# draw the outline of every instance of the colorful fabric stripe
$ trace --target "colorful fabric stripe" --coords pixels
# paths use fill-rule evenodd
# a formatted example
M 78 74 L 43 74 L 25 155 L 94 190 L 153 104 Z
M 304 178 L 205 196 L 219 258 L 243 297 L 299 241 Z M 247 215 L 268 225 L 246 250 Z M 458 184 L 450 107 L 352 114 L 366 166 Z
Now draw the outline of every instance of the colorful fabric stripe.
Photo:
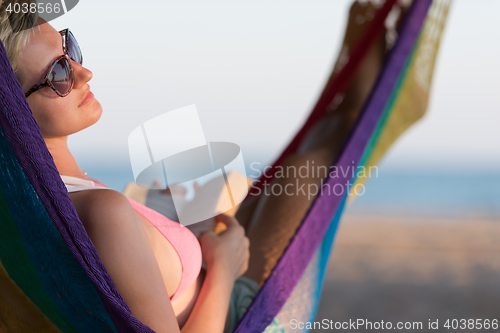
M 3 322 L 0 322 L 0 332 L 4 333 L 13 332 L 33 332 L 54 333 L 61 332 L 20 289 L 9 276 L 1 262 L 0 263 L 0 293 L 3 297 L 0 297 L 0 316 Z
M 10 329 L 22 331 L 36 327 L 33 331 L 59 332 L 153 332 L 136 319 L 116 289 L 78 218 L 9 63 L 2 44 L 0 50 L 0 177 L 0 291 L 9 290 L 0 294 L 0 320 Z M 292 318 L 308 321 L 314 318 L 333 241 L 347 196 L 325 191 L 318 196 L 285 252 L 234 332 L 263 332 L 276 316 L 290 333 L 292 328 L 287 326 Z M 335 164 L 339 167 L 348 168 L 368 160 L 369 153 L 377 149 L 366 146 L 372 142 L 374 147 L 382 134 L 372 134 L 390 121 L 388 105 L 397 104 L 396 93 L 404 91 L 405 78 L 411 75 L 410 59 L 432 0 L 418 0 L 413 3 L 401 30 L 400 37 L 389 55 L 380 77 L 363 110 L 359 121 Z M 348 175 L 328 179 L 326 184 L 331 188 L 355 181 Z M 385 16 L 376 15 L 377 28 L 367 35 L 365 43 L 374 40 Z M 387 0 L 382 10 L 386 15 L 396 0 Z M 328 103 L 315 109 L 314 117 L 323 114 Z M 293 151 L 293 142 L 301 141 L 299 134 L 282 156 Z M 334 89 L 340 90 L 349 80 L 345 74 L 345 80 Z M 22 322 L 27 318 L 33 321 L 32 326 Z M 24 311 L 15 311 L 15 305 L 21 306 Z
M 435 0 L 430 9 L 423 30 L 405 67 L 404 74 L 400 79 L 387 107 L 367 147 L 360 165 L 366 170 L 373 166 L 377 165 L 382 157 L 399 136 L 424 115 L 427 108 L 434 69 L 441 38 L 451 2 L 450 0 Z M 357 185 L 366 181 L 368 174 L 361 174 L 352 190 L 353 195 Z M 351 194 L 351 198 L 356 197 Z
M 348 61 L 342 68 L 338 74 L 333 73 L 321 95 L 305 123 L 287 147 L 273 164 L 269 170 L 253 184 L 246 199 L 254 195 L 266 185 L 270 183 L 276 173 L 278 166 L 282 165 L 286 158 L 296 151 L 308 132 L 326 113 L 335 97 L 342 94 L 351 82 L 356 72 L 372 46 L 380 36 L 384 30 L 384 23 L 386 18 L 396 2 L 396 0 L 387 0 L 382 7 L 376 14 L 365 33 L 357 43 L 350 55 Z M 334 79 L 331 78 L 335 75 Z
M 12 332 L 60 332 L 56 327 L 39 308 L 45 309 L 48 313 L 52 314 L 51 318 L 55 321 L 61 317 L 41 283 L 34 268 L 15 223 L 0 186 L 0 215 L 1 219 L 0 228 L 0 269 L 0 318 L 3 322 Z M 5 155 L 0 156 L 0 164 L 4 161 Z M 25 295 L 20 286 L 27 290 Z M 1 171 L 4 165 L 0 165 Z M 39 307 L 32 300 L 35 300 Z
M 342 215 L 346 200 L 345 196 L 322 242 L 314 254 L 305 271 L 281 310 L 277 316 L 278 322 L 288 330 L 285 332 L 308 332 L 309 330 L 305 327 L 302 329 L 293 326 L 293 320 L 304 322 L 310 322 L 314 321 L 317 311 L 323 288 L 325 274 L 327 269 L 335 235 Z M 267 328 L 265 333 L 275 333 L 269 331 Z
M 85 279 L 88 279 L 61 237 L 22 170 L 9 145 L 3 133 L 0 129 L 0 149 L 2 157 L 0 161 L 0 186 L 2 199 L 1 248 L 1 255 L 2 263 L 7 273 L 20 288 L 56 327 L 65 332 L 91 331 L 112 324 L 92 284 L 88 283 L 86 290 L 82 290 L 82 286 L 75 283 Z M 105 318 L 93 316 L 92 312 L 100 308 Z M 85 278 L 78 278 L 78 272 Z M 78 293 L 82 293 L 80 297 L 75 297 Z M 83 298 L 85 303 L 81 302 L 79 298 Z M 108 325 L 102 322 L 108 320 Z M 112 332 L 116 330 L 107 330 Z
M 318 246 L 323 240 L 329 227 L 342 203 L 344 196 L 337 195 L 332 191 L 323 191 L 316 199 L 294 237 L 256 297 L 234 332 L 262 332 L 280 311 L 305 271 Z M 403 71 L 408 58 L 419 36 L 429 8 L 431 4 L 431 0 L 414 1 L 409 10 L 397 42 L 389 54 L 375 87 L 363 109 L 360 118 L 357 123 L 335 165 L 346 170 L 354 165 L 359 165 L 363 154 L 373 132 L 376 128 L 390 98 Z M 343 186 L 353 180 L 351 176 L 342 174 L 334 178 L 329 178 L 324 186 L 332 188 L 337 185 Z
M 64 331 L 98 332 L 103 331 L 116 332 L 119 325 L 127 330 L 132 326 L 149 331 L 151 330 L 134 318 L 125 303 L 118 294 L 98 257 L 97 253 L 79 220 L 44 142 L 19 83 L 15 77 L 2 44 L 0 48 L 0 118 L 2 158 L 1 179 L 3 196 L 11 210 L 12 215 L 30 261 L 19 262 L 16 268 L 31 264 L 40 282 L 33 278 L 23 284 L 24 275 L 13 272 L 8 260 L 1 258 L 7 273 L 21 289 L 44 313 L 58 328 Z M 37 283 L 42 283 L 39 287 L 32 287 Z

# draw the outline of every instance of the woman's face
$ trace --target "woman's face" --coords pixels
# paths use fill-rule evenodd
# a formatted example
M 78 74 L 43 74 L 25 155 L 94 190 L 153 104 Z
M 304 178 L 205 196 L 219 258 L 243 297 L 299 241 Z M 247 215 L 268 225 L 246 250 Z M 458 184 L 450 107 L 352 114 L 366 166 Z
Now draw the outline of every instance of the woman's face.
M 50 138 L 63 137 L 79 131 L 94 124 L 100 118 L 102 111 L 101 105 L 93 96 L 87 83 L 92 77 L 92 72 L 75 62 L 71 61 L 73 67 L 75 80 L 73 89 L 70 94 L 65 97 L 60 97 L 49 87 L 45 87 L 31 94 L 27 99 L 44 138 Z M 63 54 L 62 36 L 48 23 L 44 23 L 33 29 L 28 43 L 21 56 L 20 73 L 24 79 L 22 87 L 24 92 L 28 91 L 32 86 L 40 82 L 55 59 Z

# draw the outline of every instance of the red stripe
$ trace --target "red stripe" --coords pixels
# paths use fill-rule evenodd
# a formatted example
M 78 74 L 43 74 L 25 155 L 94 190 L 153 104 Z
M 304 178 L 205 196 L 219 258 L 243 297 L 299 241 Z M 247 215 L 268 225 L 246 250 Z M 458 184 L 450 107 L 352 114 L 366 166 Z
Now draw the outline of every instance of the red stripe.
M 337 95 L 344 92 L 353 79 L 356 72 L 373 44 L 380 36 L 384 29 L 384 23 L 386 18 L 397 0 L 387 0 L 381 9 L 379 10 L 361 38 L 356 45 L 346 64 L 335 78 L 330 85 L 327 85 L 304 125 L 278 159 L 274 163 L 271 169 L 267 171 L 260 178 L 251 188 L 247 197 L 258 194 L 261 189 L 273 179 L 276 172 L 277 167 L 282 165 L 285 159 L 296 151 L 307 132 L 311 129 L 313 125 L 323 117 L 327 111 L 330 104 Z

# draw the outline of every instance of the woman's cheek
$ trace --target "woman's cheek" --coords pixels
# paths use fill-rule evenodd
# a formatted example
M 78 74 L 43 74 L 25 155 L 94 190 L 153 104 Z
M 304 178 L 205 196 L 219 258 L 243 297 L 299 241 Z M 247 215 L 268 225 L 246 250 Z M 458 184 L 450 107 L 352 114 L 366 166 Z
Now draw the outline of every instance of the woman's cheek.
M 68 130 L 71 126 L 71 122 L 66 118 L 62 112 L 57 112 L 58 110 L 51 109 L 53 110 L 43 109 L 45 110 L 39 110 L 33 111 L 34 117 L 38 124 L 41 132 L 44 137 L 55 137 L 64 135 L 64 132 Z
M 67 136 L 80 131 L 94 124 L 100 119 L 102 112 L 102 108 L 99 102 L 95 100 L 84 106 L 78 108 L 79 101 L 76 95 L 72 96 L 71 95 L 63 98 L 59 97 L 56 99 L 43 99 L 34 98 L 30 103 L 30 107 L 44 137 L 58 137 Z
M 43 110 L 32 108 L 33 115 L 43 135 L 44 134 L 45 135 L 50 126 L 49 125 L 51 122 L 51 120 L 48 116 Z

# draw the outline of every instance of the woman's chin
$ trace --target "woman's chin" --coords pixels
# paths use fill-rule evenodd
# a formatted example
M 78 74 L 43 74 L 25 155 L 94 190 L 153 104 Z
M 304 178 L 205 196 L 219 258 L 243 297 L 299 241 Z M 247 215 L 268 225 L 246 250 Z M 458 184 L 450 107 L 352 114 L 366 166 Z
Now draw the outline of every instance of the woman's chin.
M 95 99 L 88 104 L 89 108 L 89 111 L 88 109 L 89 115 L 88 113 L 91 123 L 87 126 L 90 126 L 94 124 L 101 118 L 102 112 L 102 107 L 100 103 Z
M 83 118 L 84 119 L 80 118 L 79 123 L 76 127 L 77 127 L 76 130 L 71 131 L 71 134 L 73 134 L 81 131 L 92 126 L 93 125 L 98 122 L 98 121 L 101 117 L 102 113 L 102 109 L 99 103 L 96 100 L 96 105 L 91 108 L 87 109 L 84 113 Z

